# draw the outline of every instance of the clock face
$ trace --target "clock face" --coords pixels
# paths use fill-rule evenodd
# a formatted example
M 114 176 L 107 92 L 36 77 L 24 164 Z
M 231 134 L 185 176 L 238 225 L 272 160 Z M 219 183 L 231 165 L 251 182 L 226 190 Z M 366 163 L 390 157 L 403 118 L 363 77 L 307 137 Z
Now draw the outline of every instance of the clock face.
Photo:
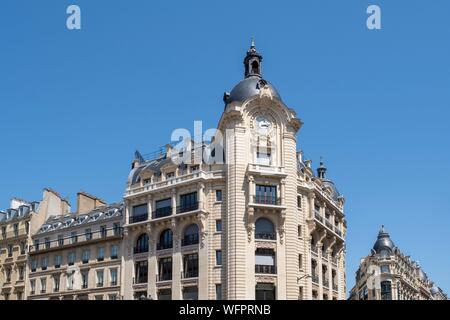
M 270 130 L 271 126 L 271 122 L 264 117 L 263 116 L 259 116 L 256 118 L 257 128 L 258 126 L 258 131 L 262 133 L 266 133 Z

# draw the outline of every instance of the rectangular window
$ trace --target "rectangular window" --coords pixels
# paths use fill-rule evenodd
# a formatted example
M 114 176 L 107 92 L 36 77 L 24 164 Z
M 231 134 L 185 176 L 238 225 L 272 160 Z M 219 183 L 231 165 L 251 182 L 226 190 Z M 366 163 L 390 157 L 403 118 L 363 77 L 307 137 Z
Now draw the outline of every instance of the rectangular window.
M 273 205 L 278 204 L 277 197 L 277 188 L 276 186 L 268 185 L 256 185 L 256 190 L 255 203 L 264 204 L 268 204 Z
M 271 153 L 270 149 L 262 148 L 258 148 L 258 150 L 256 156 L 256 160 L 257 164 L 270 166 L 271 164 Z
M 34 243 L 34 247 L 37 252 L 39 249 L 39 243 L 40 245 L 39 241 L 40 243 L 39 239 L 35 239 L 33 243 Z
M 2 226 L 2 238 L 5 239 L 6 237 L 6 226 Z
M 38 263 L 37 259 L 32 259 L 31 262 L 31 271 L 34 272 L 36 271 L 38 264 Z
M 58 235 L 58 246 L 63 246 L 64 244 L 64 236 L 62 235 Z
M 222 251 L 220 250 L 216 250 L 216 264 L 217 266 L 221 266 L 222 264 Z
M 302 208 L 302 196 L 298 195 L 300 196 L 297 196 L 297 206 L 298 208 Z
M 41 293 L 46 293 L 46 278 L 42 278 L 40 279 L 41 283 Z
M 19 227 L 17 223 L 13 225 L 14 232 L 14 236 L 17 237 L 18 237 L 19 233 Z
M 168 258 L 160 258 L 159 261 L 158 267 L 159 277 L 159 281 L 163 281 L 172 280 L 172 258 L 170 257 L 166 257 Z
M 300 225 L 298 225 L 298 237 L 301 238 L 302 236 L 302 226 Z
M 55 268 L 60 268 L 62 260 L 62 259 L 61 255 L 55 255 L 54 258 L 54 264 Z
M 118 245 L 112 245 L 111 248 L 111 259 L 117 259 L 118 257 L 118 252 L 119 248 Z
M 104 279 L 104 274 L 103 270 L 97 270 L 96 273 L 96 286 L 99 287 L 103 287 Z
M 216 232 L 221 232 L 222 230 L 222 221 L 221 219 L 217 219 L 216 222 Z
M 303 258 L 302 254 L 299 254 L 298 258 L 299 268 L 301 271 L 303 268 Z
M 71 243 L 74 244 L 78 242 L 78 239 L 77 232 L 75 231 L 71 233 Z
M 45 247 L 46 249 L 50 249 L 51 244 L 50 239 L 48 236 L 46 239 L 45 237 Z
M 7 283 L 11 282 L 11 267 L 6 267 L 5 270 L 5 275 L 6 281 Z
M 73 272 L 72 273 L 68 273 L 67 276 L 67 289 L 69 290 L 73 290 L 74 275 Z
M 104 256 L 105 252 L 104 247 L 98 247 L 97 252 L 97 259 L 98 261 L 102 261 L 104 260 Z
M 33 278 L 31 281 L 30 279 L 30 291 L 31 295 L 34 295 L 35 293 L 36 286 L 36 282 Z
M 53 292 L 59 292 L 60 284 L 60 277 L 56 275 L 53 278 Z
M 111 294 L 107 297 L 109 297 L 109 300 L 117 300 L 117 294 Z
M 132 211 L 132 215 L 130 218 L 130 223 L 135 223 L 147 220 L 148 218 L 148 206 L 145 202 L 145 204 L 137 205 L 138 206 L 133 206 Z
M 216 190 L 216 200 L 217 202 L 221 202 L 222 200 L 222 190 Z
M 42 257 L 41 262 L 41 268 L 42 270 L 46 270 L 48 266 L 48 258 L 46 257 Z
M 75 253 L 76 252 L 72 252 L 68 253 L 68 259 L 67 257 L 68 264 L 69 266 L 74 265 L 76 256 Z
M 107 236 L 107 229 L 105 225 L 101 225 L 103 226 L 100 226 L 100 233 L 102 238 L 106 238 Z
M 216 284 L 216 300 L 222 300 L 222 285 L 220 284 Z
M 20 247 L 20 252 L 22 255 L 26 253 L 26 246 L 27 248 L 26 242 L 21 242 Z
M 13 255 L 13 246 L 14 245 L 10 244 L 8 246 L 8 257 L 12 257 Z
M 89 262 L 90 258 L 90 250 L 88 249 L 84 250 L 83 249 L 82 256 L 82 263 L 85 264 Z
M 165 198 L 167 199 L 162 199 L 155 202 L 155 207 L 154 218 L 157 218 L 167 216 L 172 214 L 172 207 L 171 202 L 172 204 L 172 199 L 170 198 Z
M 117 278 L 118 273 L 118 269 L 116 268 L 112 269 L 110 269 L 110 282 L 111 286 L 116 286 L 118 283 L 118 276 Z
M 88 287 L 88 282 L 89 276 L 88 278 L 88 273 L 87 271 L 83 271 L 81 274 L 82 280 L 82 289 L 87 289 Z
M 390 273 L 390 270 L 389 265 L 381 265 L 381 273 Z
M 186 194 L 180 195 L 180 204 L 178 208 L 177 213 L 181 213 L 186 212 L 193 211 L 198 209 L 197 192 L 194 192 Z
M 191 172 L 193 173 L 199 171 L 199 166 L 197 165 L 193 165 L 195 166 L 191 166 Z
M 86 241 L 92 240 L 92 231 L 89 227 L 88 229 L 85 229 L 85 237 Z
M 135 282 L 139 284 L 140 283 L 147 283 L 148 279 L 148 262 L 146 261 L 140 261 L 135 263 Z
M 113 230 L 114 236 L 116 236 L 120 235 L 120 223 L 114 223 L 113 226 Z
M 184 255 L 183 261 L 184 263 L 184 278 L 189 278 L 198 277 L 198 254 L 196 253 L 194 254 L 190 254 Z
M 24 279 L 24 266 L 19 266 L 18 269 L 19 277 L 19 281 L 23 281 Z

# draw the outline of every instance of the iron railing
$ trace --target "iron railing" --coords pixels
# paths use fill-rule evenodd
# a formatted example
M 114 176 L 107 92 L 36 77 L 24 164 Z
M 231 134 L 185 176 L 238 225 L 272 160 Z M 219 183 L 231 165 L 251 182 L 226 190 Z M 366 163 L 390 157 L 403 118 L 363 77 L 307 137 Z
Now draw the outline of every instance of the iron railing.
M 273 265 L 255 265 L 255 273 L 262 274 L 276 274 L 276 267 Z

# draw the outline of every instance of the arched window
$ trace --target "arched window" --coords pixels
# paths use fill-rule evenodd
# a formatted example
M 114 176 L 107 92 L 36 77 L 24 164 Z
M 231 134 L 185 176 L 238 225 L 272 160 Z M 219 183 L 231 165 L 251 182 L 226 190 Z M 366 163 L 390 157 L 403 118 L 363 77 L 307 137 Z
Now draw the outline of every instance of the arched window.
M 169 229 L 165 229 L 167 230 L 162 231 L 159 238 L 159 242 L 157 246 L 158 251 L 159 250 L 172 248 L 173 246 L 173 234 L 171 230 Z
M 200 243 L 199 242 L 199 229 L 197 225 L 198 224 L 190 224 L 190 225 L 186 227 L 182 241 L 182 246 L 192 245 Z
M 391 282 L 389 281 L 385 281 L 381 282 L 381 300 L 392 300 Z
M 142 234 L 138 237 L 136 242 L 135 253 L 139 253 L 148 252 L 149 237 L 148 236 L 145 232 L 144 234 Z
M 262 239 L 275 240 L 276 238 L 275 229 L 273 224 L 269 219 L 265 218 L 260 218 L 256 221 L 255 226 L 255 238 L 258 239 Z

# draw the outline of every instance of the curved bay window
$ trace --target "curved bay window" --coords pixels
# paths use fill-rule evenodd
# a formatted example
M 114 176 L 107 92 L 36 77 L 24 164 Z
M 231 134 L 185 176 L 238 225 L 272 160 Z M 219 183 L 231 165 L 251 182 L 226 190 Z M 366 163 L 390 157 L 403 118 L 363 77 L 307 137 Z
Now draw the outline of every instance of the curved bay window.
M 390 281 L 382 281 L 381 284 L 381 300 L 392 300 L 392 296 L 391 283 Z
M 141 234 L 137 239 L 136 243 L 136 247 L 134 248 L 134 252 L 135 254 L 140 253 L 148 252 L 149 248 L 149 238 L 147 234 Z
M 255 225 L 255 239 L 275 240 L 276 238 L 275 228 L 273 222 L 266 218 L 260 218 L 256 220 Z
M 173 247 L 173 235 L 172 230 L 168 229 L 167 229 L 162 232 L 159 238 L 159 242 L 157 245 L 157 250 L 169 249 Z
M 197 225 L 198 224 L 191 224 L 185 229 L 184 234 L 182 241 L 182 246 L 185 246 L 197 244 L 199 243 L 199 229 Z

